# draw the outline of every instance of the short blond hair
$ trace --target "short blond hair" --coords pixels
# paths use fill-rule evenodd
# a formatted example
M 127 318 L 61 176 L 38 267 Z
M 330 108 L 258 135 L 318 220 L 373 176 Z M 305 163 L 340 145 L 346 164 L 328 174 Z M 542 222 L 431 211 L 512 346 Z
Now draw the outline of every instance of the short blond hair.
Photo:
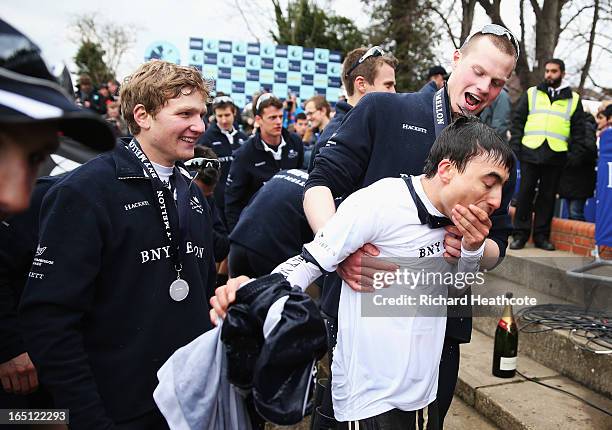
M 138 104 L 142 104 L 147 112 L 154 117 L 161 110 L 168 100 L 197 91 L 202 94 L 205 100 L 209 98 L 211 86 L 209 82 L 205 80 L 197 68 L 177 65 L 173 63 L 161 60 L 151 60 L 141 65 L 133 74 L 124 79 L 120 92 L 121 110 L 131 133 L 135 135 L 139 134 L 141 130 L 134 118 L 134 109 Z

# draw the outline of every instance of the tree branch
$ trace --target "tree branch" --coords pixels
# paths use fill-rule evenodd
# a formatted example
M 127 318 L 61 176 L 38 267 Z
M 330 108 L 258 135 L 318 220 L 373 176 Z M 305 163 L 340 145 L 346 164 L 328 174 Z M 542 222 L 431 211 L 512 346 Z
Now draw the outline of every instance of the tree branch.
M 590 6 L 584 6 L 577 11 L 566 23 L 562 28 L 561 26 L 559 33 L 561 33 L 566 30 L 573 20 L 577 18 L 582 12 L 588 9 L 590 9 L 594 7 L 593 5 L 588 5 Z
M 240 5 L 240 2 L 237 0 L 235 0 L 234 3 L 235 6 L 239 12 L 247 28 L 247 29 L 251 35 L 257 42 L 258 43 L 260 42 L 259 38 L 252 30 L 250 26 L 249 21 L 246 16 Z
M 447 34 L 448 34 L 455 48 L 456 49 L 460 48 L 459 47 L 456 40 L 457 39 L 455 35 L 453 34 L 452 29 L 448 20 L 438 9 L 439 8 L 431 6 L 433 7 L 431 7 L 426 8 L 432 11 L 439 16 L 442 21 L 445 25 L 447 30 Z
M 534 12 L 536 16 L 536 21 L 540 19 L 541 19 L 542 11 L 536 0 L 530 0 L 531 5 Z

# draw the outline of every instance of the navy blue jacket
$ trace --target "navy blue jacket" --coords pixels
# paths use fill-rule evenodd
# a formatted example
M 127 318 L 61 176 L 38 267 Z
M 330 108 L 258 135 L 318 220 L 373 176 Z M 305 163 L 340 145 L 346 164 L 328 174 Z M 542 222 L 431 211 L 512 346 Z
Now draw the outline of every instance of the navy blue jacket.
M 156 372 L 174 351 L 211 328 L 207 303 L 214 290 L 215 274 L 210 208 L 196 185 L 191 185 L 188 213 L 190 226 L 185 242 L 180 245 L 183 252 L 181 277 L 190 284 L 189 295 L 179 303 L 169 297 L 169 286 L 177 277 L 167 250 L 169 246 L 153 188 L 140 163 L 128 149 L 120 145 L 113 151 L 98 157 L 72 172 L 49 190 L 42 203 L 39 246 L 22 299 L 20 316 L 26 347 L 39 371 L 40 380 L 52 393 L 57 407 L 70 409 L 71 429 L 112 429 L 113 424 L 134 418 L 155 409 L 152 394 L 157 384 Z M 170 190 L 164 190 L 170 221 L 178 217 Z
M 211 217 L 213 221 L 213 244 L 214 258 L 217 263 L 222 262 L 227 256 L 229 252 L 229 242 L 228 233 L 220 215 L 221 215 L 212 196 L 210 197 L 205 197 L 211 211 Z
M 282 129 L 282 136 L 286 144 L 282 150 L 282 157 L 280 161 L 276 161 L 271 153 L 264 150 L 264 144 L 259 131 L 246 142 L 234 153 L 234 157 L 227 180 L 225 200 L 225 213 L 229 231 L 231 232 L 237 223 L 241 213 L 252 197 L 264 183 L 281 170 L 299 168 L 303 165 L 304 153 L 303 144 L 299 136 Z
M 316 186 L 327 186 L 335 197 L 346 196 L 383 178 L 398 176 L 403 173 L 411 175 L 422 174 L 426 158 L 435 139 L 433 108 L 434 93 L 427 92 L 397 94 L 383 93 L 368 93 L 346 116 L 327 148 L 318 155 L 317 160 L 306 184 L 306 189 Z M 510 180 L 504 185 L 502 205 L 491 217 L 493 225 L 489 237 L 498 244 L 500 252 L 500 260 L 505 254 L 508 238 L 512 228 L 507 209 L 514 187 L 516 173 L 513 168 Z M 464 319 L 455 325 L 450 317 L 446 334 L 462 341 L 470 341 L 471 322 Z M 336 315 L 340 288 L 324 288 L 323 294 L 331 296 L 322 298 L 323 310 L 330 315 Z M 451 117 L 450 105 L 445 106 L 447 117 Z
M 321 133 L 313 149 L 308 168 L 309 173 L 314 167 L 314 161 L 316 156 L 320 151 L 323 146 L 324 146 L 337 130 L 347 113 L 352 109 L 351 105 L 340 100 L 336 105 L 335 110 L 335 114 L 333 117 Z
M 37 247 L 38 241 L 38 225 L 40 208 L 44 196 L 51 186 L 65 175 L 50 177 L 44 177 L 39 179 L 32 193 L 28 210 L 24 212 L 7 219 L 5 223 L 0 223 L 0 363 L 3 363 L 27 351 L 26 350 L 22 338 L 18 321 L 18 305 L 23 292 Z
M 438 90 L 438 88 L 436 83 L 437 82 L 429 80 L 418 92 L 431 94 L 433 96 Z
M 212 124 L 199 139 L 196 144 L 206 146 L 214 150 L 221 163 L 220 177 L 214 193 L 215 201 L 220 212 L 221 219 L 225 220 L 224 209 L 225 205 L 224 201 L 225 191 L 225 185 L 233 158 L 233 152 L 239 148 L 249 138 L 243 133 L 236 128 L 237 132 L 233 137 L 233 142 L 230 143 L 226 135 L 222 133 L 216 122 Z
M 309 226 L 304 213 L 302 201 L 303 193 L 308 174 L 301 170 L 293 169 L 280 172 L 270 179 L 264 185 L 255 195 L 242 213 L 239 221 L 230 235 L 230 242 L 238 244 L 270 260 L 276 265 L 280 264 L 293 256 L 300 254 L 303 244 L 313 241 L 313 234 Z

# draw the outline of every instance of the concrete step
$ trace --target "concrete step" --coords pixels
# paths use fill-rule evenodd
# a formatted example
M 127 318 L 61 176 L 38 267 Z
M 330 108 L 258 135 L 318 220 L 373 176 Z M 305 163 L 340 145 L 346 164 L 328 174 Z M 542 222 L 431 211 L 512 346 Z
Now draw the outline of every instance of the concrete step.
M 457 396 L 455 396 L 445 419 L 444 426 L 444 430 L 499 430 L 499 428 L 486 418 L 477 412 L 474 408 L 470 406 Z
M 509 379 L 496 378 L 491 374 L 492 362 L 493 338 L 474 330 L 471 343 L 461 346 L 461 362 L 457 387 L 455 393 L 479 413 L 490 420 L 498 427 L 505 430 L 582 430 L 586 429 L 599 430 L 608 430 L 612 428 L 612 416 L 601 411 L 569 395 L 538 384 L 528 380 L 519 375 Z M 561 375 L 556 371 L 544 366 L 525 356 L 521 356 L 518 362 L 518 370 L 527 377 L 534 378 L 543 383 L 563 389 L 585 399 L 612 414 L 612 400 L 582 386 Z
M 567 330 L 551 330 L 546 332 L 530 333 L 523 331 L 519 332 L 519 360 L 526 356 L 564 376 L 566 376 L 590 389 L 612 399 L 612 355 L 596 354 L 579 348 L 572 340 Z M 487 274 L 485 285 L 473 287 L 473 294 L 478 294 L 484 297 L 492 297 L 501 296 L 507 291 L 513 292 L 514 297 L 526 297 L 534 298 L 538 304 L 572 304 L 567 301 L 559 299 L 497 276 L 497 271 Z M 473 306 L 473 328 L 489 336 L 494 336 L 496 327 L 503 310 L 503 306 Z M 528 330 L 535 331 L 546 328 L 538 325 L 531 325 Z M 513 309 L 515 313 L 526 306 L 517 306 Z M 518 321 L 519 329 L 525 324 L 519 317 Z
M 612 282 L 606 282 L 580 279 L 568 276 L 565 271 L 580 267 L 592 261 L 593 258 L 582 257 L 562 251 L 546 251 L 527 245 L 523 250 L 508 250 L 503 263 L 494 270 L 494 274 L 548 295 L 566 300 L 581 306 L 612 310 Z M 612 277 L 612 266 L 608 266 L 589 273 Z

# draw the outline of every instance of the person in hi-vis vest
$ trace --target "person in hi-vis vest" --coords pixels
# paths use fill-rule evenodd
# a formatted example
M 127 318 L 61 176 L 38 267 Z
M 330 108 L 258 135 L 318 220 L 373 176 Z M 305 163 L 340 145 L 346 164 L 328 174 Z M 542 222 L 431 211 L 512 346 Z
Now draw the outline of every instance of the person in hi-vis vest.
M 529 88 L 519 101 L 513 119 L 510 145 L 520 161 L 521 177 L 514 220 L 513 242 L 509 245 L 511 249 L 522 249 L 530 236 L 532 225 L 532 213 L 536 212 L 533 223 L 533 239 L 536 247 L 551 251 L 556 248 L 549 240 L 551 222 L 554 210 L 555 200 L 561 174 L 564 168 L 571 168 L 584 146 L 584 114 L 580 96 L 572 90 L 564 79 L 565 73 L 565 63 L 558 59 L 551 59 L 545 65 L 544 81 L 536 86 Z M 537 187 L 537 196 L 533 202 Z

